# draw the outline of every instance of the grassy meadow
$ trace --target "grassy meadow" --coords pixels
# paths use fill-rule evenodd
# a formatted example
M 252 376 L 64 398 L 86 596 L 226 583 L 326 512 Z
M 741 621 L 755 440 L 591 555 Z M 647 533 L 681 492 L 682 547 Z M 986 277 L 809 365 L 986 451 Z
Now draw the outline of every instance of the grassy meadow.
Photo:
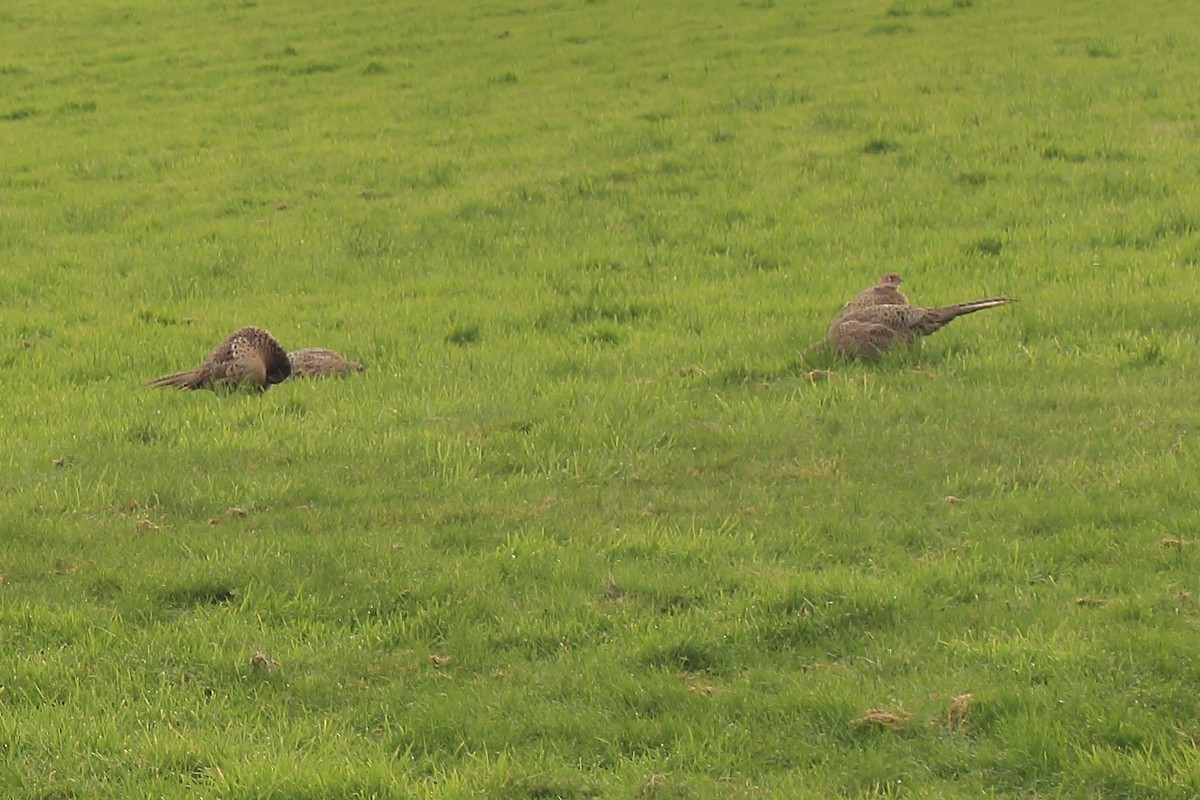
M 1195 296 L 1200 290 L 1199 21 L 1185 2 L 915 0 L 830 2 L 573 0 L 301 3 L 278 0 L 4 0 L 0 17 L 0 795 L 10 798 L 806 798 L 931 797 L 1192 798 L 1200 795 L 1200 549 Z M 914 303 L 936 305 L 1007 293 L 1019 303 L 959 320 L 918 348 L 873 365 L 842 362 L 814 348 L 839 305 L 893 269 Z M 330 346 L 368 366 L 350 380 L 288 381 L 263 394 L 147 391 L 145 380 L 194 365 L 226 334 L 249 323 L 270 329 L 286 347 Z

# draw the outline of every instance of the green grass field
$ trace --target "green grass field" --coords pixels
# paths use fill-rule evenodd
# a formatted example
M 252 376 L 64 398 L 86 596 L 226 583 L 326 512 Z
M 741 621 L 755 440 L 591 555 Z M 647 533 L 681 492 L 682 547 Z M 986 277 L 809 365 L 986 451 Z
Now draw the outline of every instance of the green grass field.
M 932 797 L 1193 798 L 1200 795 L 1200 615 L 1195 294 L 1200 290 L 1199 23 L 1188 3 L 968 0 L 645 3 L 629 0 L 383 2 L 5 0 L 0 15 L 0 789 L 5 798 L 786 798 Z M 844 363 L 811 349 L 842 302 L 892 269 L 915 303 L 942 304 L 1007 293 L 1019 303 L 970 317 L 877 365 Z M 147 391 L 144 381 L 195 364 L 226 334 L 247 323 L 267 327 L 288 347 L 331 346 L 369 367 L 348 381 L 286 382 L 261 395 Z

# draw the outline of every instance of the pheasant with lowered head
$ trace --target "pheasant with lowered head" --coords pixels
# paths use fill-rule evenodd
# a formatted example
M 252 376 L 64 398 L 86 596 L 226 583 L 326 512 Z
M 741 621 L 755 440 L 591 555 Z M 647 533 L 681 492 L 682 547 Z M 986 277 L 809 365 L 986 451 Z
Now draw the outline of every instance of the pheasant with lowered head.
M 146 384 L 153 388 L 175 388 L 183 390 L 214 389 L 225 387 L 244 387 L 264 391 L 271 386 L 288 378 L 292 370 L 286 352 L 271 334 L 260 328 L 249 326 L 236 331 L 215 347 L 197 368 L 160 377 Z

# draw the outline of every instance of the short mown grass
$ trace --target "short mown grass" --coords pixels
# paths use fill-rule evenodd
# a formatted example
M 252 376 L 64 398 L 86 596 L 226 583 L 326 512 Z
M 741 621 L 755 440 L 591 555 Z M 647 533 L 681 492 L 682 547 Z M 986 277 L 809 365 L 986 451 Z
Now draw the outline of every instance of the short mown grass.
M 448 2 L 404 7 L 363 0 L 323 8 L 261 0 L 194 5 L 13 0 L 0 9 L 0 543 L 0 793 L 7 797 L 352 798 L 1061 797 L 1190 798 L 1199 794 L 1197 534 L 1195 268 L 1200 259 L 1194 92 L 1200 73 L 1200 28 L 1182 3 L 827 3 Z M 1017 304 L 960 320 L 919 347 L 864 366 L 813 348 L 841 302 L 894 269 L 915 303 L 939 304 L 1009 293 Z M 145 380 L 194 365 L 219 339 L 246 323 L 268 327 L 287 347 L 330 346 L 368 366 L 347 381 L 286 382 L 261 395 L 147 391 Z

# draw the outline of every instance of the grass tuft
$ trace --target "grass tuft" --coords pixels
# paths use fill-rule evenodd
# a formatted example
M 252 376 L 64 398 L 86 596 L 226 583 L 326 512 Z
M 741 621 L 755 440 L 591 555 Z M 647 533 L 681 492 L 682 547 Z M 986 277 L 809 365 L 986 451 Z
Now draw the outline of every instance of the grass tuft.
M 24 120 L 35 116 L 39 113 L 37 109 L 32 107 L 20 107 L 4 112 L 0 112 L 0 122 L 10 122 Z
M 899 144 L 887 138 L 873 138 L 863 146 L 862 152 L 869 155 L 880 155 L 890 153 L 899 149 Z
M 474 324 L 461 324 L 456 326 L 445 336 L 445 341 L 456 346 L 463 347 L 479 343 L 482 337 L 480 325 Z

